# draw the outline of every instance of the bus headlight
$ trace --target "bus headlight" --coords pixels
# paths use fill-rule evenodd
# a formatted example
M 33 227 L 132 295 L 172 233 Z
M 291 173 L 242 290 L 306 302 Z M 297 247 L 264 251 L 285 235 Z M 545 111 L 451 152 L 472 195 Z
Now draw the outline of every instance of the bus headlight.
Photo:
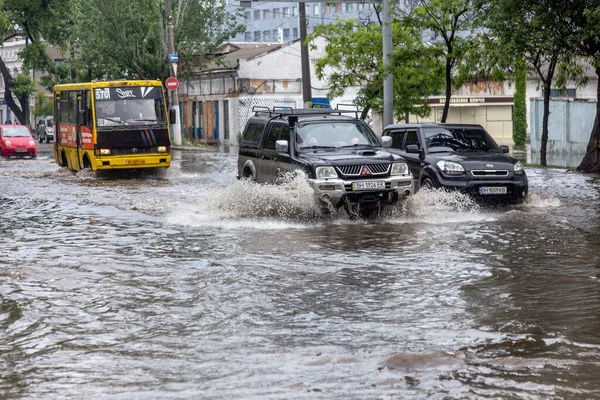
M 167 147 L 165 146 L 158 146 L 157 149 L 157 151 L 163 153 L 167 151 Z
M 111 153 L 110 149 L 100 149 L 100 155 L 110 155 Z

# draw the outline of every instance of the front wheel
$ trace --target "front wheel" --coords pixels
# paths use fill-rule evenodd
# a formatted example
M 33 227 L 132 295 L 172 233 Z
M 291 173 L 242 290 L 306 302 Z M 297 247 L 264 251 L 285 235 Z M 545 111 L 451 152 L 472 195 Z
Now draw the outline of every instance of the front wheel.
M 420 187 L 423 189 L 433 189 L 437 188 L 432 179 L 428 177 L 425 177 L 421 183 Z

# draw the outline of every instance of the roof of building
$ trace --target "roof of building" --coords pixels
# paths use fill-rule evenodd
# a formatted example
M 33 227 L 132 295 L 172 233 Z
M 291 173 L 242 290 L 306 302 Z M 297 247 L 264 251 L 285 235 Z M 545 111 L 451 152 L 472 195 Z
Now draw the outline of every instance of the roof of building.
M 237 68 L 240 59 L 246 60 L 266 54 L 277 50 L 285 46 L 289 46 L 291 42 L 283 43 L 238 43 L 230 42 L 222 45 L 218 54 L 222 56 L 221 60 L 212 62 L 203 70 L 206 71 L 225 70 L 223 69 L 231 70 Z

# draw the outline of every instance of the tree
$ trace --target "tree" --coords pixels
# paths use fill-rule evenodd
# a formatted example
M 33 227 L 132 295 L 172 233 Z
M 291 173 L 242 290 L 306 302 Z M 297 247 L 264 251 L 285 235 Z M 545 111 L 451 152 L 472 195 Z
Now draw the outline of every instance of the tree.
M 165 2 L 161 0 L 80 0 L 81 17 L 77 22 L 76 35 L 72 39 L 77 68 L 83 76 L 77 79 L 118 79 L 122 78 L 165 79 L 169 76 L 170 63 L 168 59 L 167 48 Z M 221 2 L 175 0 L 173 4 L 173 21 L 176 50 L 179 56 L 179 69 L 184 73 L 194 67 L 201 67 L 210 61 L 215 49 L 225 41 L 236 35 L 242 28 L 225 11 L 225 4 Z
M 65 16 L 69 15 L 70 0 L 32 0 L 28 1 L 14 0 L 4 0 L 0 5 L 0 36 L 4 41 L 18 37 L 25 38 L 27 45 L 19 56 L 23 62 L 23 69 L 20 74 L 13 76 L 0 56 L 0 70 L 5 86 L 5 99 L 7 105 L 20 123 L 25 124 L 29 123 L 29 99 L 35 91 L 35 87 L 28 72 L 34 68 L 44 68 L 50 64 L 49 59 L 45 51 L 45 42 L 63 45 L 69 31 Z
M 527 133 L 527 120 L 526 116 L 527 112 L 526 107 L 526 93 L 527 73 L 524 57 L 516 59 L 515 68 L 515 88 L 513 114 L 513 140 L 516 146 L 521 146 L 525 145 Z
M 577 52 L 575 54 L 590 60 L 597 76 L 600 80 L 600 34 L 598 30 L 600 23 L 600 5 L 597 0 L 573 0 L 566 5 L 562 2 L 554 0 L 549 1 L 550 5 L 555 12 L 561 27 L 565 27 L 562 38 Z M 577 170 L 584 172 L 600 173 L 600 82 L 597 86 L 596 99 L 596 114 L 585 155 Z
M 444 60 L 445 68 L 445 104 L 440 122 L 446 122 L 448 115 L 452 93 L 453 79 L 453 70 L 470 51 L 476 51 L 478 42 L 475 26 L 476 19 L 475 15 L 477 10 L 473 7 L 472 0 L 420 0 L 420 5 L 413 10 L 413 16 L 415 23 L 430 35 L 432 49 L 436 50 L 438 57 Z
M 360 87 L 355 102 L 363 111 L 363 118 L 370 109 L 383 112 L 383 82 L 386 71 L 383 65 L 382 42 L 382 24 L 370 24 L 364 25 L 353 19 L 330 24 L 317 26 L 307 40 L 315 51 L 317 47 L 317 38 L 325 38 L 324 56 L 318 59 L 315 66 L 315 73 L 319 79 L 327 78 L 329 89 L 328 96 L 333 98 L 342 96 L 347 88 Z M 394 113 L 397 119 L 404 119 L 408 113 L 424 117 L 431 112 L 426 101 L 430 95 L 440 89 L 442 82 L 440 66 L 428 47 L 423 42 L 418 30 L 396 18 L 392 23 L 393 49 L 390 62 L 394 83 Z
M 490 42 L 498 48 L 503 55 L 498 62 L 508 67 L 508 63 L 514 64 L 513 60 L 519 60 L 524 54 L 526 65 L 526 69 L 535 73 L 540 81 L 543 89 L 543 109 L 540 163 L 543 167 L 547 165 L 547 149 L 549 114 L 551 92 L 555 78 L 559 87 L 564 86 L 567 78 L 576 78 L 582 76 L 582 70 L 571 57 L 569 47 L 563 39 L 564 32 L 557 23 L 556 16 L 557 9 L 553 9 L 545 0 L 497 0 L 493 2 L 481 2 L 481 9 L 485 17 L 485 25 L 489 30 Z

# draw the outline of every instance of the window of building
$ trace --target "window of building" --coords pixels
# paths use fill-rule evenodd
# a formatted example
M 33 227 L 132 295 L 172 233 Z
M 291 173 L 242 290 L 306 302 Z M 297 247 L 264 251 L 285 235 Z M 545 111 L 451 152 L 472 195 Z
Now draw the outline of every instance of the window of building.
M 290 39 L 290 30 L 286 28 L 287 29 L 283 29 L 283 40 L 285 41 Z
M 267 10 L 263 10 L 263 19 L 268 20 L 266 19 L 270 19 L 270 10 L 266 9 Z
M 320 4 L 319 6 L 318 4 L 313 6 L 313 15 L 319 15 L 320 13 Z
M 272 40 L 276 42 L 280 41 L 279 40 L 278 34 L 278 30 L 277 29 L 273 29 L 275 30 L 272 30 Z
M 297 16 L 299 15 L 298 11 L 298 7 L 297 6 L 293 6 L 295 7 L 292 7 L 292 14 L 293 16 Z
M 266 42 L 270 42 L 271 40 L 271 32 L 268 30 L 264 30 L 262 34 L 262 40 Z
M 284 7 L 283 10 L 283 18 L 287 18 L 290 17 L 289 11 L 289 7 Z
M 250 42 L 252 40 L 251 36 L 251 32 L 247 32 L 249 31 L 245 32 L 244 37 L 244 38 L 246 42 Z
M 294 27 L 293 30 L 293 39 L 297 39 L 299 36 L 299 32 L 297 27 Z
M 254 13 L 254 20 L 260 20 L 260 16 L 261 14 L 260 10 L 255 10 Z
M 279 8 L 275 8 L 274 10 L 273 8 L 273 18 L 275 19 L 280 18 L 280 10 Z
M 353 8 L 354 4 L 352 3 L 347 3 L 346 6 L 346 11 L 349 12 L 353 11 Z
M 555 89 L 551 89 L 551 93 L 550 96 L 551 98 L 560 97 L 568 97 L 575 98 L 576 96 L 576 91 L 575 87 L 570 89 L 563 90 Z M 542 98 L 544 95 L 545 91 L 546 90 L 542 89 Z
M 254 31 L 254 40 L 255 42 L 259 42 L 261 39 L 261 32 L 259 31 Z
M 337 3 L 335 6 L 335 12 L 338 13 L 342 12 L 342 5 L 341 3 Z
M 246 21 L 249 21 L 251 16 L 251 15 L 250 11 L 245 11 L 244 13 L 244 17 Z

